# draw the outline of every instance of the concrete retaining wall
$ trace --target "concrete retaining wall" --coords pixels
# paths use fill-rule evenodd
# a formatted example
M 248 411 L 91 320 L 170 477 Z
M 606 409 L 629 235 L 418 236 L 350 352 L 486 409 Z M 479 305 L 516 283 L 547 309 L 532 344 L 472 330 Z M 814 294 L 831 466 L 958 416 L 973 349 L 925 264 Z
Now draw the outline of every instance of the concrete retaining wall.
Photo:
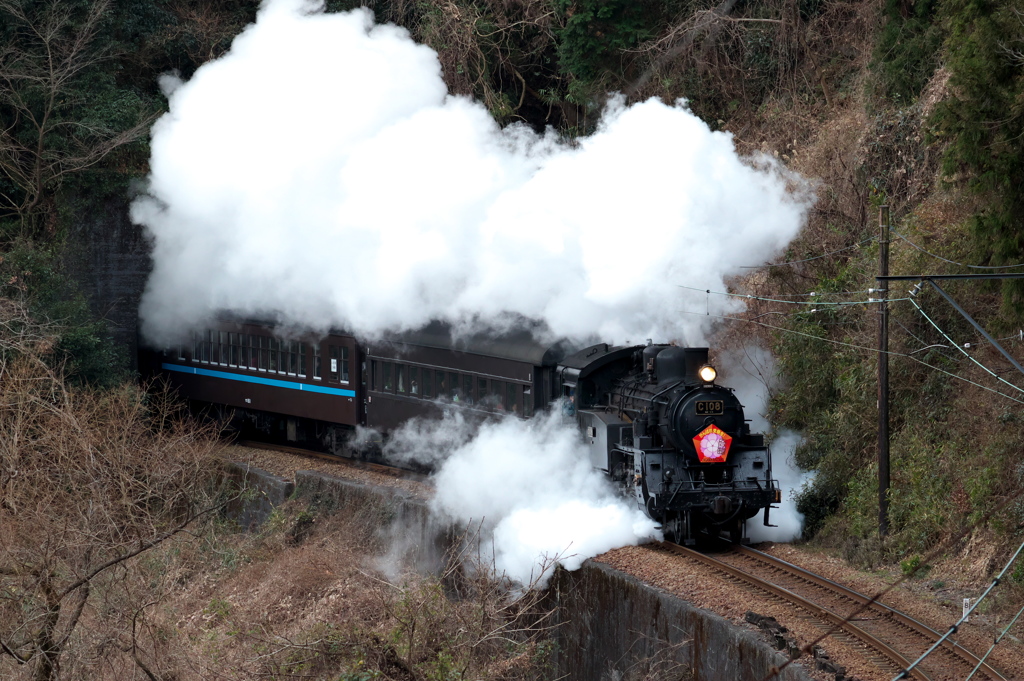
M 550 586 L 551 603 L 557 607 L 556 678 L 572 681 L 619 681 L 631 678 L 655 678 L 659 671 L 668 677 L 701 681 L 732 681 L 764 679 L 771 667 L 782 663 L 786 658 L 752 633 L 670 594 L 660 591 L 605 565 L 588 561 L 577 572 L 557 571 Z M 391 558 L 411 568 L 428 571 L 438 569 L 447 550 L 460 538 L 460 530 L 436 522 L 423 502 L 395 488 L 364 485 L 312 471 L 297 471 L 295 484 L 244 464 L 232 464 L 228 473 L 233 479 L 245 482 L 259 490 L 231 511 L 242 526 L 249 529 L 266 519 L 272 509 L 294 495 L 321 512 L 354 507 L 372 507 L 395 551 Z M 792 666 L 777 677 L 781 681 L 809 681 L 802 668 Z
M 771 667 L 785 662 L 786 657 L 771 648 L 751 631 L 737 627 L 725 619 L 651 586 L 604 564 L 588 561 L 579 571 L 558 571 L 550 587 L 554 601 L 558 605 L 559 641 L 556 666 L 567 681 L 617 681 L 630 678 L 691 678 L 695 681 L 730 681 L 763 679 Z M 806 681 L 809 677 L 801 668 L 791 665 L 777 677 L 781 681 Z

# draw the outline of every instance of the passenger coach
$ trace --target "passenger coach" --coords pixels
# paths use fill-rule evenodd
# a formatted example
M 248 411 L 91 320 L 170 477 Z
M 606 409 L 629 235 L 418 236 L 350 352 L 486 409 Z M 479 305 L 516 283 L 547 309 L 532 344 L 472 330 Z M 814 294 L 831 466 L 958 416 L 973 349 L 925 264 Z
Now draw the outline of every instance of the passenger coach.
M 243 434 L 260 432 L 283 441 L 316 444 L 345 455 L 345 444 L 358 425 L 387 432 L 413 417 L 437 415 L 446 403 L 458 404 L 468 414 L 507 413 L 527 418 L 544 409 L 557 394 L 555 367 L 564 354 L 560 346 L 539 344 L 526 332 L 488 337 L 453 338 L 448 328 L 437 323 L 420 331 L 398 335 L 386 341 L 361 342 L 349 333 L 333 332 L 324 337 L 283 337 L 269 324 L 251 321 L 222 320 L 213 327 L 194 332 L 192 342 L 145 356 L 140 363 L 148 374 L 163 376 L 183 397 L 204 407 Z

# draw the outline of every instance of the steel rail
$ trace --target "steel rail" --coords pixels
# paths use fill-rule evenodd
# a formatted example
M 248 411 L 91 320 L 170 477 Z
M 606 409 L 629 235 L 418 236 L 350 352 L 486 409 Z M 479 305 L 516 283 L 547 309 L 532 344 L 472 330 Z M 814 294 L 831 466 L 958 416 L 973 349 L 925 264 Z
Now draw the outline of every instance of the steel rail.
M 885 604 L 814 573 L 781 559 L 745 546 L 733 546 L 736 552 L 751 556 L 795 573 L 801 577 L 825 586 L 863 605 L 868 603 L 870 608 L 880 609 L 886 615 L 923 636 L 933 643 L 941 638 L 941 634 L 928 626 Z M 946 639 L 943 647 L 953 654 L 966 659 L 971 666 L 979 666 L 980 670 L 996 681 L 1009 681 L 1002 674 L 980 659 L 977 655 L 953 641 Z
M 727 573 L 741 580 L 790 602 L 842 630 L 854 636 L 889 659 L 890 663 L 901 671 L 905 670 L 910 664 L 909 660 L 887 644 L 868 632 L 849 622 L 844 618 L 784 588 L 766 581 L 705 554 L 668 542 L 658 542 L 654 544 L 671 552 L 691 558 L 720 571 Z M 930 677 L 918 668 L 910 670 L 912 677 L 921 681 L 930 681 Z

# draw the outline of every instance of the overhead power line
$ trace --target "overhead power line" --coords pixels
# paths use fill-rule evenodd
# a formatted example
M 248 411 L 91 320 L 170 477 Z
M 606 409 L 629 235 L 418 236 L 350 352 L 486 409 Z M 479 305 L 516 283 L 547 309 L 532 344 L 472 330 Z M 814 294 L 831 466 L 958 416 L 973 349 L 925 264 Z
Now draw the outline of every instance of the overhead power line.
M 779 267 L 813 261 L 819 259 L 828 257 L 860 246 L 876 239 L 878 237 L 872 236 L 872 237 L 846 247 L 820 255 L 800 260 L 789 261 L 781 263 L 766 263 L 762 265 L 754 266 L 741 266 L 742 269 L 759 269 L 763 267 Z
M 798 301 L 769 298 L 754 295 L 715 291 L 682 285 L 677 285 L 678 287 L 711 295 L 723 296 L 774 303 L 809 306 L 842 306 L 863 305 L 877 303 L 878 299 L 870 298 L 866 300 L 848 301 L 826 301 L 822 300 L 810 301 Z M 846 293 L 873 293 L 876 289 L 868 289 L 864 291 L 855 291 Z M 844 294 L 818 293 L 806 294 L 816 296 L 829 295 L 842 295 Z M 896 302 L 910 300 L 907 298 L 890 299 L 890 302 Z
M 909 678 L 909 672 L 936 650 L 967 620 L 970 615 L 999 583 L 1024 549 L 1024 544 L 1021 544 L 1004 568 L 972 606 L 963 615 L 942 637 L 916 660 L 896 676 L 893 681 Z
M 1024 607 L 1022 607 L 1009 623 L 996 638 L 986 653 L 979 661 L 975 667 L 964 681 L 970 681 L 989 657 L 995 648 L 1002 640 L 1024 612 Z
M 1024 389 L 1021 388 L 999 376 L 973 356 L 968 353 L 965 348 L 951 339 L 947 334 L 921 307 L 915 300 L 911 299 L 911 303 L 926 320 L 949 342 L 950 346 L 955 347 L 971 361 L 994 378 L 1020 392 L 1024 393 Z
M 710 317 L 719 319 L 742 322 L 756 325 L 790 334 L 806 337 L 832 344 L 876 353 L 878 349 L 834 340 L 794 330 L 737 317 L 710 314 L 680 310 L 679 313 Z M 891 351 L 885 351 L 890 356 L 903 357 L 950 377 L 964 382 L 978 388 L 995 394 L 1020 404 L 1024 404 L 1024 400 L 976 382 L 931 364 L 909 354 Z

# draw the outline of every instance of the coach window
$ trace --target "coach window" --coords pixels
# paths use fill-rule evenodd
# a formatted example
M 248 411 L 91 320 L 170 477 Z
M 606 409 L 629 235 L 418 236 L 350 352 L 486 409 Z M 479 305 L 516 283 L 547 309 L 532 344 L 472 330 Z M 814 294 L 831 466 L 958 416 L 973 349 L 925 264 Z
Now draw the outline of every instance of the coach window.
M 226 365 L 229 348 L 227 341 L 227 333 L 222 331 L 217 332 L 218 340 L 217 345 L 218 349 L 216 361 L 222 365 Z
M 476 394 L 477 400 L 482 406 L 486 406 L 487 392 L 487 378 L 477 378 L 477 392 Z
M 466 404 L 473 404 L 474 401 L 473 396 L 473 376 L 466 374 L 463 377 L 463 391 L 462 398 Z
M 491 395 L 490 399 L 493 407 L 499 411 L 504 411 L 504 406 L 502 402 L 503 401 L 505 385 L 502 381 L 491 380 Z
M 523 415 L 526 417 L 533 417 L 533 402 L 532 389 L 528 387 L 524 387 L 523 394 Z
M 318 342 L 313 344 L 312 343 L 313 361 L 313 380 L 322 380 L 321 371 L 321 354 L 320 343 Z
M 409 369 L 410 394 L 414 396 L 419 396 L 419 367 L 411 366 Z
M 456 402 L 461 401 L 461 394 L 459 378 L 458 374 L 449 372 L 448 377 L 448 383 L 451 399 Z
M 345 346 L 340 347 L 341 353 L 341 382 L 348 383 L 350 379 L 349 364 L 349 348 Z
M 447 398 L 447 390 L 446 388 L 447 384 L 445 378 L 445 372 L 441 370 L 437 370 L 435 373 L 435 382 L 436 396 L 439 398 Z
M 237 342 L 236 335 L 234 332 L 228 332 L 228 362 L 229 366 L 237 366 L 237 356 L 238 354 L 236 342 Z
M 339 368 L 338 363 L 339 359 L 338 354 L 338 347 L 334 345 L 328 345 L 329 353 L 329 380 L 336 383 L 339 379 Z
M 306 344 L 303 342 L 299 342 L 298 353 L 299 362 L 298 373 L 300 377 L 306 377 L 307 373 L 307 359 Z
M 507 410 L 515 414 L 519 414 L 519 400 L 517 399 L 518 385 L 510 382 L 507 384 L 506 401 L 505 405 Z
M 237 334 L 238 352 L 237 365 L 241 368 L 246 368 L 248 364 L 248 339 L 247 334 L 239 333 Z
M 211 354 L 212 340 L 212 330 L 205 330 L 202 332 L 201 349 L 201 361 L 204 363 L 209 363 Z
M 427 367 L 422 370 L 422 396 L 428 399 L 433 397 L 432 380 L 433 371 Z
M 372 389 L 376 391 L 380 391 L 382 386 L 380 366 L 378 360 L 371 360 L 370 367 L 371 375 L 370 377 Z
M 406 390 L 405 381 L 405 366 L 400 364 L 396 364 L 395 369 L 395 376 L 397 391 L 400 394 L 405 394 Z
M 281 349 L 281 341 L 276 338 L 269 338 L 269 360 L 268 371 L 276 373 L 281 371 L 280 353 Z
M 299 352 L 300 344 L 296 341 L 288 341 L 288 352 L 290 357 L 287 368 L 287 373 L 291 375 L 297 375 L 299 368 Z
M 392 363 L 388 362 L 383 362 L 383 391 L 388 392 L 393 392 L 392 371 Z

